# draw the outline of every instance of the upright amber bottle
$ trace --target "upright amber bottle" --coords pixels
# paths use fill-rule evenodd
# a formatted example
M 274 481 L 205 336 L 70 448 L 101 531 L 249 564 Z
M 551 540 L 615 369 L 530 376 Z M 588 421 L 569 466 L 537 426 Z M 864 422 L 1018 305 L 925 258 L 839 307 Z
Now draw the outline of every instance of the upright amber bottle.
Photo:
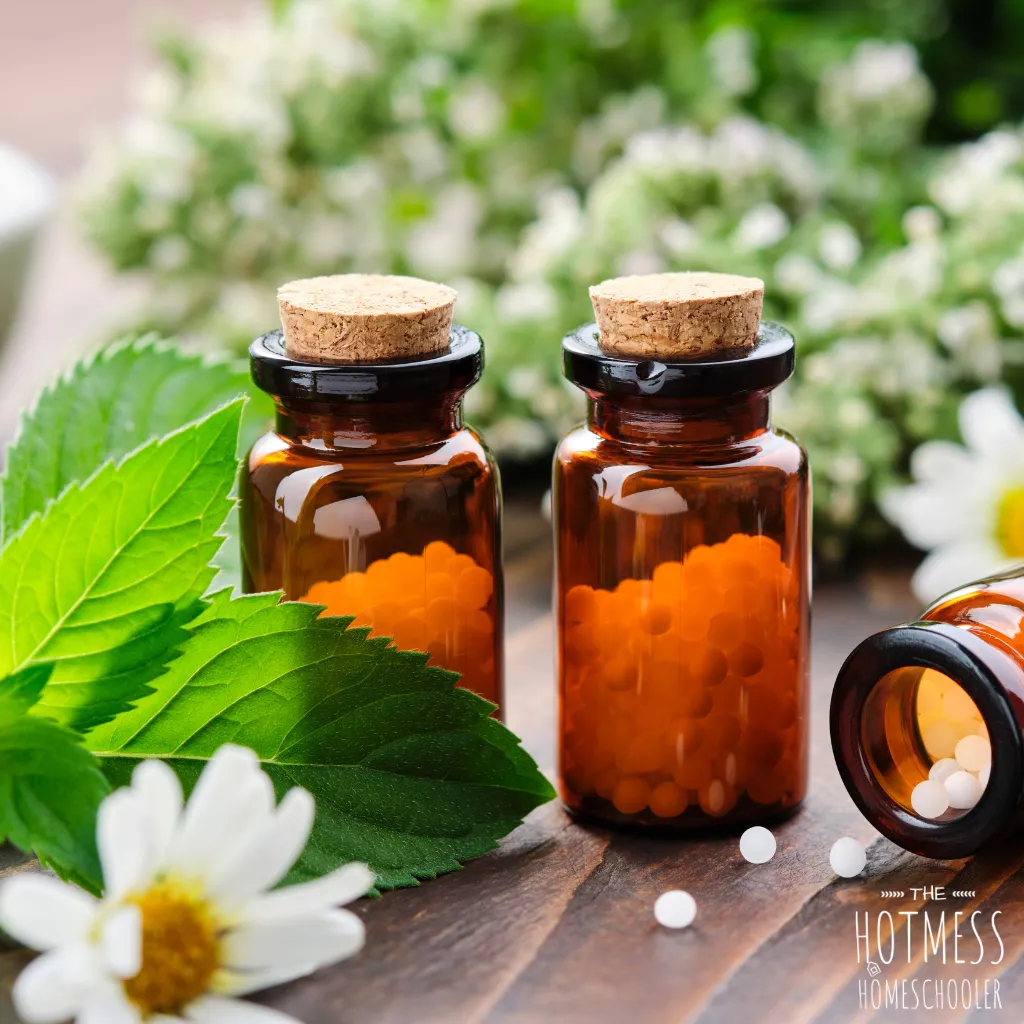
M 769 820 L 790 814 L 803 800 L 807 781 L 808 525 L 808 473 L 805 455 L 794 439 L 770 426 L 769 393 L 793 371 L 793 338 L 779 326 L 762 324 L 753 347 L 674 361 L 622 357 L 605 352 L 593 324 L 567 337 L 563 343 L 565 376 L 588 394 L 587 423 L 562 440 L 554 461 L 561 794 L 571 812 L 605 822 L 684 830 Z
M 1024 569 L 978 582 L 948 595 L 925 610 L 920 621 L 886 629 L 866 639 L 852 652 L 837 677 L 831 704 L 832 743 L 839 770 L 847 789 L 866 817 L 888 838 L 914 853 L 941 858 L 968 856 L 991 839 L 1021 827 L 1024 808 Z M 914 793 L 927 781 L 945 784 L 949 806 L 926 806 Z
M 502 585 L 500 538 L 500 487 L 497 466 L 479 437 L 463 423 L 462 398 L 482 372 L 483 354 L 480 337 L 456 325 L 443 325 L 445 346 L 420 355 L 369 360 L 331 363 L 290 356 L 280 330 L 255 340 L 250 350 L 253 379 L 276 400 L 276 425 L 250 449 L 241 483 L 242 572 L 245 591 L 283 590 L 287 598 L 325 604 L 329 615 L 355 615 L 355 625 L 372 626 L 372 634 L 392 637 L 398 647 L 427 651 L 433 663 L 462 673 L 461 684 L 500 706 L 503 674 Z M 314 337 L 319 343 L 332 332 L 349 339 L 374 322 L 364 303 L 341 308 L 357 308 L 327 330 L 318 322 Z M 377 317 L 396 328 L 402 341 L 412 328 L 402 305 L 387 301 Z M 342 292 L 353 287 L 351 275 L 333 279 Z

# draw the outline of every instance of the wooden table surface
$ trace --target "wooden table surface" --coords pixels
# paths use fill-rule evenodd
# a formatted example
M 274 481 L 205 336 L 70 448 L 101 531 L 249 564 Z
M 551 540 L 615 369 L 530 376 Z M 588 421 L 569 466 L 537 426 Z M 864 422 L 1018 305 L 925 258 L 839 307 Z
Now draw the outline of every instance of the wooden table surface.
M 260 999 L 310 1024 L 525 1022 L 757 1024 L 904 1020 L 914 1012 L 863 1009 L 858 985 L 871 980 L 856 953 L 855 913 L 888 911 L 897 925 L 897 954 L 880 981 L 998 977 L 1003 1011 L 919 1010 L 927 1021 L 1024 1021 L 1024 844 L 984 852 L 970 861 L 936 862 L 908 855 L 879 836 L 861 817 L 843 789 L 832 759 L 826 725 L 830 685 L 843 656 L 867 633 L 912 615 L 911 604 L 870 602 L 861 586 L 820 588 L 815 599 L 811 789 L 802 813 L 775 829 L 779 850 L 769 865 L 747 865 L 739 855 L 735 837 L 695 840 L 649 838 L 579 826 L 556 803 L 540 808 L 495 851 L 444 877 L 353 906 L 367 924 L 367 944 L 358 957 L 306 979 L 264 994 Z M 545 772 L 554 764 L 554 701 L 551 617 L 546 614 L 515 630 L 508 641 L 508 719 Z M 900 912 L 928 908 L 935 920 L 939 911 L 1002 910 L 999 927 L 1006 954 L 999 966 L 925 963 L 919 935 L 908 964 Z M 657 926 L 651 911 L 657 894 L 677 887 L 693 893 L 699 908 L 694 925 L 677 933 Z M 868 845 L 868 870 L 857 880 L 836 880 L 827 863 L 831 843 L 846 834 Z M 29 955 L 16 950 L 0 956 L 0 1024 L 15 1020 L 4 992 Z M 910 890 L 931 885 L 976 892 L 974 898 L 938 901 L 914 897 Z M 904 898 L 884 898 L 885 890 L 903 890 Z M 519 594 L 519 617 L 529 606 Z
M 556 803 L 540 808 L 494 852 L 449 875 L 357 906 L 367 925 L 367 946 L 356 959 L 264 996 L 264 1001 L 313 1024 L 345 1022 L 682 1022 L 776 1022 L 888 1020 L 891 1016 L 860 1006 L 858 982 L 868 980 L 865 965 L 856 961 L 855 912 L 888 910 L 900 927 L 899 911 L 920 910 L 927 901 L 912 898 L 909 888 L 936 885 L 976 891 L 976 898 L 929 905 L 948 910 L 1000 909 L 1005 958 L 998 967 L 923 964 L 917 937 L 912 962 L 892 961 L 881 980 L 999 976 L 1004 1012 L 977 1011 L 983 1019 L 1024 1021 L 1024 847 L 981 854 L 972 861 L 934 862 L 908 855 L 882 838 L 857 812 L 842 785 L 832 759 L 827 728 L 828 695 L 842 657 L 867 633 L 912 615 L 911 607 L 869 607 L 863 590 L 849 586 L 819 591 L 815 603 L 811 790 L 802 813 L 776 829 L 779 851 L 771 863 L 756 867 L 741 860 L 735 837 L 694 841 L 625 835 L 576 825 Z M 551 771 L 554 759 L 554 701 L 551 620 L 547 615 L 513 634 L 509 642 L 508 719 L 543 769 Z M 658 893 L 675 887 L 690 891 L 698 902 L 698 917 L 691 928 L 673 933 L 656 925 L 651 908 Z M 827 864 L 830 845 L 844 834 L 868 843 L 868 868 L 861 880 L 837 880 Z M 957 1021 L 971 1017 L 970 1011 L 920 1011 L 926 1020 Z M 904 899 L 883 899 L 881 890 L 905 890 Z M 903 933 L 896 943 L 906 961 Z

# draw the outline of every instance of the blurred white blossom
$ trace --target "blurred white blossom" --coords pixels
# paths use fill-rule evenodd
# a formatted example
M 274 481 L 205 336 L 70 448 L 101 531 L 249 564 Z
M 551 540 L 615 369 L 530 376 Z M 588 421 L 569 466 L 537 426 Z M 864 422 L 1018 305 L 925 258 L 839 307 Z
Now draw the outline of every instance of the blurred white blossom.
M 760 276 L 767 284 L 765 314 L 792 329 L 800 346 L 795 377 L 777 398 L 777 420 L 806 443 L 815 466 L 816 537 L 825 554 L 838 554 L 851 532 L 881 535 L 878 493 L 894 484 L 909 450 L 947 430 L 959 395 L 1020 370 L 1024 356 L 1024 130 L 1012 124 L 934 156 L 921 139 L 934 94 L 912 46 L 899 40 L 829 43 L 814 56 L 847 48 L 814 78 L 799 66 L 788 68 L 782 91 L 767 92 L 779 74 L 758 23 L 700 25 L 668 4 L 651 21 L 644 6 L 601 0 L 532 5 L 528 19 L 516 0 L 294 0 L 273 16 L 269 4 L 173 44 L 170 57 L 140 85 L 127 127 L 97 148 L 80 186 L 87 230 L 118 268 L 137 271 L 149 285 L 145 322 L 201 341 L 241 347 L 275 322 L 274 287 L 287 277 L 359 270 L 406 272 L 444 280 L 460 290 L 457 316 L 485 337 L 488 370 L 466 400 L 474 421 L 503 455 L 539 456 L 582 411 L 581 395 L 560 376 L 558 339 L 590 316 L 586 285 L 619 273 L 710 268 Z M 626 65 L 662 40 L 674 59 L 630 79 Z
M 881 503 L 884 512 L 912 543 L 929 552 L 912 579 L 915 593 L 922 602 L 930 603 L 949 590 L 1024 562 L 1024 424 L 1008 393 L 999 387 L 973 392 L 960 404 L 959 423 L 964 446 L 945 441 L 929 441 L 915 450 L 911 459 L 912 484 L 883 492 Z
M 706 47 L 712 75 L 717 85 L 727 96 L 742 96 L 748 94 L 757 86 L 757 73 L 755 59 L 756 39 L 750 31 L 738 26 L 728 26 L 717 31 L 709 38 Z

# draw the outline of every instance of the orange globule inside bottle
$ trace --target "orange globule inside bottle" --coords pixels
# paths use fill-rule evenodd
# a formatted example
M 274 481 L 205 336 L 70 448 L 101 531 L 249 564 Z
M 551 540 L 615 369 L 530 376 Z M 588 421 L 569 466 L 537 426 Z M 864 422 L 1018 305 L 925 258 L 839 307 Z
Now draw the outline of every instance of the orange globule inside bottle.
M 850 794 L 868 819 L 888 838 L 914 853 L 941 858 L 963 857 L 1021 825 L 1024 797 L 1024 574 L 1019 571 L 976 583 L 949 594 L 924 611 L 920 621 L 892 627 L 867 638 L 850 654 L 836 680 L 831 707 L 832 743 L 840 773 Z
M 555 458 L 554 479 L 559 645 L 560 729 L 560 783 L 564 802 L 576 815 L 613 823 L 682 830 L 769 820 L 790 814 L 803 800 L 807 780 L 808 506 L 806 458 L 794 440 L 770 427 L 768 394 L 792 369 L 792 339 L 779 328 L 763 324 L 757 348 L 747 356 L 672 365 L 616 358 L 599 351 L 591 328 L 582 329 L 564 342 L 566 375 L 587 392 L 589 422 L 563 439 Z
M 241 482 L 242 571 L 245 591 L 283 590 L 286 598 L 325 605 L 325 615 L 350 617 L 372 635 L 392 638 L 397 647 L 427 652 L 430 663 L 461 673 L 461 684 L 501 707 L 503 659 L 500 487 L 497 465 L 479 437 L 462 422 L 462 398 L 482 370 L 482 348 L 478 336 L 454 325 L 448 351 L 415 360 L 340 365 L 297 362 L 285 354 L 278 331 L 254 342 L 251 352 L 254 380 L 274 397 L 277 408 L 276 428 L 256 442 L 249 454 Z
M 427 651 L 435 662 L 462 675 L 461 684 L 479 693 L 495 693 L 495 624 L 489 610 L 495 586 L 492 573 L 465 554 L 459 554 L 445 541 L 431 541 L 419 556 L 401 552 L 372 562 L 365 571 L 347 572 L 340 580 L 316 582 L 301 600 L 325 605 L 325 614 L 353 616 L 355 626 L 369 626 L 373 635 L 391 637 L 399 648 Z

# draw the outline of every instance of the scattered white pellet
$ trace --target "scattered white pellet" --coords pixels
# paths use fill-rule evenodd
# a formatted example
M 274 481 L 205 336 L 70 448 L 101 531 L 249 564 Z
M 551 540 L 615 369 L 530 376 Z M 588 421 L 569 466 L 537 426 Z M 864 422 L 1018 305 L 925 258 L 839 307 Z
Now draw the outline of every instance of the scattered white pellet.
M 830 864 L 834 872 L 838 875 L 845 878 L 852 878 L 859 874 L 864 868 L 866 864 L 866 852 L 862 844 L 852 837 L 842 837 L 833 844 L 830 854 Z
M 949 796 L 943 782 L 930 779 L 921 782 L 914 787 L 911 796 L 912 809 L 921 817 L 928 819 L 935 819 L 939 817 L 948 809 L 950 802 Z
M 991 747 L 989 741 L 980 735 L 969 735 L 962 738 L 957 744 L 955 750 L 955 758 L 959 765 L 964 769 L 971 772 L 979 772 L 983 766 L 991 762 Z
M 687 892 L 679 890 L 673 890 L 661 894 L 657 899 L 654 906 L 655 917 L 659 924 L 667 928 L 680 929 L 689 926 L 695 918 L 697 910 L 697 906 L 693 897 Z
M 956 809 L 968 809 L 974 806 L 980 797 L 981 789 L 978 779 L 968 771 L 962 770 L 950 776 L 944 783 L 949 799 L 949 806 Z
M 772 859 L 776 852 L 777 846 L 776 839 L 770 830 L 761 826 L 755 826 L 743 831 L 739 841 L 740 852 L 746 861 L 753 864 L 760 864 L 765 863 Z
M 984 790 L 987 786 L 989 782 L 991 770 L 991 763 L 988 763 L 981 768 L 978 774 L 978 778 L 981 790 Z
M 952 758 L 942 758 L 934 763 L 929 771 L 929 779 L 943 784 L 947 778 L 962 767 L 956 759 Z

